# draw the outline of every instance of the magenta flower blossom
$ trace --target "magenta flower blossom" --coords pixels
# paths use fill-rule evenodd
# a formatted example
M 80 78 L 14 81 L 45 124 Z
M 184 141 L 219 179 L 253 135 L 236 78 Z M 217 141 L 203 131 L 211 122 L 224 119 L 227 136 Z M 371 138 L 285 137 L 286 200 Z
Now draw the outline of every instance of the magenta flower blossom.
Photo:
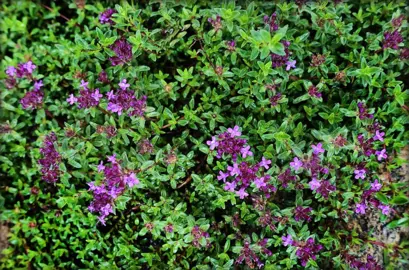
M 38 80 L 40 81 L 35 81 L 34 86 L 34 91 L 39 91 L 43 85 L 43 84 L 42 80 Z
M 319 89 L 315 86 L 311 85 L 308 89 L 308 94 L 313 97 L 320 98 L 322 97 L 322 93 L 317 90 Z
M 384 141 L 383 135 L 384 137 L 385 133 L 386 132 L 381 132 L 378 130 L 376 130 L 375 136 L 373 138 L 374 140 L 378 140 L 382 142 Z
M 387 158 L 389 156 L 386 153 L 386 149 L 382 149 L 381 151 L 376 151 L 377 159 L 378 161 L 382 161 L 382 160 Z
M 406 60 L 409 59 L 409 48 L 402 48 L 401 52 L 400 50 L 400 54 L 399 58 L 402 60 Z
M 115 42 L 115 43 L 110 46 L 110 49 L 114 51 L 116 55 L 117 56 L 111 57 L 108 59 L 111 61 L 111 65 L 114 66 L 122 64 L 131 61 L 133 56 L 132 51 L 132 45 L 128 43 L 125 39 L 122 38 L 116 41 Z
M 84 88 L 84 90 L 80 90 L 80 95 L 81 96 L 77 97 L 78 108 L 88 108 L 95 107 L 99 105 L 99 100 L 96 100 L 95 95 L 91 90 Z
M 278 105 L 278 103 L 281 99 L 282 98 L 282 94 L 280 93 L 278 93 L 274 95 L 270 98 L 270 103 L 273 107 Z
M 24 69 L 25 69 L 26 73 L 31 74 L 33 73 L 34 69 L 36 69 L 36 65 L 33 64 L 32 61 L 29 61 L 23 65 Z
M 228 172 L 229 170 L 230 176 L 235 176 L 235 175 L 237 176 L 241 174 L 239 166 L 237 163 L 233 163 L 233 166 L 228 166 L 227 168 Z
M 107 94 L 109 102 L 107 108 L 108 111 L 114 112 L 120 115 L 124 112 L 128 112 L 128 116 L 143 116 L 146 107 L 146 103 L 147 97 L 143 96 L 139 99 L 136 98 L 134 91 L 128 90 L 124 90 L 120 89 L 114 94 L 110 92 Z
M 131 188 L 134 186 L 139 184 L 140 183 L 138 178 L 136 177 L 135 173 L 132 173 L 130 174 L 125 177 L 125 181 L 127 185 Z
M 377 179 L 372 183 L 371 184 L 371 190 L 375 191 L 375 192 L 379 191 L 382 187 L 382 184 L 379 183 Z
M 235 126 L 232 130 L 230 127 L 227 131 L 222 133 L 217 136 L 218 141 L 217 142 L 217 158 L 221 158 L 224 154 L 231 155 L 234 161 L 236 161 L 237 157 L 242 154 L 242 150 L 247 141 L 245 139 L 235 138 L 241 135 L 241 133 L 238 126 Z M 215 145 L 216 141 L 212 143 Z M 244 150 L 244 151 L 247 155 L 246 150 Z
M 271 160 L 269 160 L 264 157 L 261 158 L 263 159 L 259 162 L 259 166 L 262 167 L 263 167 L 267 170 L 268 170 L 270 166 L 269 165 L 271 164 Z
M 242 188 L 238 191 L 236 191 L 236 194 L 241 198 L 239 199 L 243 199 L 249 195 L 250 194 L 246 193 L 244 188 Z
M 320 194 L 326 199 L 328 199 L 329 193 L 335 191 L 336 189 L 337 188 L 333 185 L 327 180 L 322 180 L 324 181 L 321 181 L 320 185 L 316 190 L 316 192 Z
M 384 35 L 384 39 L 382 48 L 384 49 L 391 48 L 396 50 L 400 48 L 399 47 L 398 44 L 403 42 L 403 38 L 401 34 L 400 34 L 398 30 L 393 31 L 395 32 L 385 32 Z
M 103 95 L 99 93 L 99 89 L 95 89 L 94 93 L 91 94 L 91 97 L 95 99 L 95 101 L 99 102 L 99 101 L 103 96 Z
M 297 257 L 301 260 L 301 265 L 305 267 L 309 259 L 316 260 L 316 255 L 314 254 L 318 253 L 323 247 L 321 246 L 323 245 L 315 244 L 315 240 L 313 238 L 309 238 L 304 244 L 297 243 L 298 248 L 296 252 Z
M 356 179 L 364 179 L 366 175 L 364 174 L 366 174 L 366 170 L 364 169 L 356 169 L 358 170 L 354 170 L 355 178 Z
M 30 108 L 32 109 L 41 107 L 43 101 L 44 95 L 44 93 L 40 90 L 34 90 L 26 93 L 24 97 L 20 100 L 21 106 L 22 104 L 23 109 L 27 109 Z
M 108 8 L 108 9 L 101 13 L 99 17 L 99 20 L 101 24 L 108 24 L 112 25 L 115 24 L 113 20 L 112 22 L 112 18 L 111 20 L 113 14 L 118 12 L 114 9 Z
M 59 165 L 61 161 L 61 156 L 59 152 L 55 148 L 54 144 L 57 140 L 55 133 L 51 133 L 46 136 L 43 145 L 40 149 L 40 152 L 44 157 L 38 161 L 42 168 L 41 169 L 42 179 L 49 183 L 55 183 L 58 179 L 61 172 L 59 168 Z
M 311 216 L 309 214 L 312 210 L 312 208 L 311 207 L 307 207 L 297 206 L 294 210 L 294 219 L 297 221 L 304 220 L 308 222 L 312 221 L 311 220 Z
M 100 172 L 104 171 L 105 167 L 103 164 L 103 161 L 101 161 L 97 168 L 98 168 L 98 172 Z
M 212 140 L 209 140 L 205 143 L 210 146 L 210 150 L 213 150 L 219 145 L 217 140 L 216 137 L 217 136 L 212 136 Z
M 17 73 L 17 71 L 15 67 L 13 66 L 8 66 L 6 70 L 6 74 L 10 77 L 14 77 Z
M 359 203 L 355 205 L 357 206 L 356 207 L 355 212 L 358 214 L 365 214 L 366 212 L 367 207 L 365 203 Z
M 291 171 L 288 167 L 283 173 L 279 174 L 277 178 L 281 182 L 283 187 L 285 188 L 288 187 L 288 183 L 290 182 L 294 182 L 296 179 L 296 177 L 292 175 L 291 176 Z
M 277 14 L 275 11 L 270 17 L 266 15 L 263 18 L 264 23 L 269 26 L 271 32 L 276 31 L 278 30 L 279 26 L 278 22 L 277 21 Z
M 358 105 L 358 109 L 359 117 L 361 120 L 366 119 L 371 119 L 373 118 L 373 114 L 369 114 L 367 111 L 367 108 L 365 106 L 362 102 L 358 102 L 357 107 Z
M 69 99 L 68 97 L 66 101 L 71 105 L 72 105 L 78 101 L 78 99 L 72 94 L 70 94 Z
M 391 212 L 391 208 L 387 205 L 380 204 L 378 207 L 381 211 L 382 209 L 382 214 L 387 215 L 389 215 Z
M 218 15 L 217 14 L 216 19 L 210 18 L 208 18 L 208 22 L 211 23 L 211 24 L 216 32 L 220 30 L 222 27 L 221 17 Z
M 286 62 L 286 71 L 288 71 L 292 68 L 295 69 L 296 67 L 296 60 L 290 60 Z
M 244 244 L 243 248 L 241 249 L 240 254 L 236 260 L 235 264 L 240 264 L 244 261 L 249 268 L 254 268 L 256 264 L 258 268 L 262 268 L 264 265 L 260 260 L 260 259 L 253 250 L 252 250 L 248 241 L 245 241 Z M 262 250 L 266 250 L 264 247 Z
M 232 128 L 228 128 L 227 131 L 232 137 L 237 137 L 241 136 L 241 134 L 239 126 L 235 125 L 233 129 Z
M 288 62 L 290 54 L 291 54 L 289 50 L 290 42 L 288 41 L 282 40 L 281 42 L 284 46 L 285 55 L 284 56 L 276 54 L 275 53 L 271 54 L 272 66 L 274 68 L 280 67 L 284 65 Z
M 309 182 L 309 187 L 310 185 L 311 190 L 316 190 L 321 186 L 321 182 L 319 181 L 315 178 L 313 178 L 312 181 Z
M 290 166 L 295 170 L 293 171 L 298 171 L 301 167 L 302 169 L 303 163 L 303 162 L 296 157 L 295 157 L 291 163 L 290 161 Z
M 108 156 L 107 158 L 110 163 L 115 164 L 117 163 L 116 156 L 115 152 L 112 156 Z
M 235 190 L 236 184 L 235 182 L 230 182 L 232 183 L 228 182 L 225 182 L 224 190 L 232 192 L 236 191 Z
M 313 145 L 311 146 L 313 150 L 313 153 L 319 155 L 317 154 L 324 153 L 325 151 L 322 147 L 322 143 L 318 143 L 317 145 Z
M 260 178 L 256 178 L 256 181 L 255 179 L 254 183 L 258 189 L 261 189 L 262 187 L 266 187 L 267 185 L 265 181 L 265 177 L 258 177 Z
M 107 95 L 107 98 L 109 101 L 113 99 L 114 97 L 115 99 L 115 96 L 113 90 L 109 91 L 106 95 Z
M 250 146 L 245 146 L 247 147 L 243 147 L 240 151 L 242 155 L 243 158 L 246 158 L 248 156 L 253 156 L 253 154 L 250 150 Z
M 293 244 L 294 242 L 291 235 L 289 234 L 286 236 L 282 236 L 282 241 L 284 246 L 288 246 Z
M 88 84 L 90 84 L 86 81 L 82 80 L 81 79 L 80 88 L 83 88 L 83 90 L 88 90 Z
M 128 84 L 126 79 L 123 79 L 122 82 L 121 82 L 118 84 L 121 89 L 123 90 L 127 90 L 128 87 L 129 89 L 130 85 L 131 84 Z
M 220 180 L 218 181 L 223 180 L 224 183 L 226 180 L 230 175 L 229 173 L 226 173 L 222 171 L 219 171 L 219 176 L 218 174 L 217 179 Z

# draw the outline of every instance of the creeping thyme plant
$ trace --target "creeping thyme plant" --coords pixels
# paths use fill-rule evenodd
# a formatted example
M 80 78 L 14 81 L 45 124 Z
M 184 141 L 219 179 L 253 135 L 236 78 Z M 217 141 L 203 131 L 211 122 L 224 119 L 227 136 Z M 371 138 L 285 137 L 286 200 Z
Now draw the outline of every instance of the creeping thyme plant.
M 379 238 L 374 224 L 381 224 L 384 231 L 403 230 L 409 226 L 409 184 L 407 178 L 396 173 L 408 162 L 401 155 L 409 140 L 409 6 L 406 1 L 297 0 L 293 1 L 125 1 L 115 4 L 110 1 L 1 1 L 0 12 L 0 204 L 2 228 L 7 228 L 8 247 L 1 252 L 0 269 L 360 269 L 407 269 L 409 265 L 409 235 L 402 233 L 399 241 L 389 242 Z M 359 227 L 362 222 L 367 223 L 366 230 Z

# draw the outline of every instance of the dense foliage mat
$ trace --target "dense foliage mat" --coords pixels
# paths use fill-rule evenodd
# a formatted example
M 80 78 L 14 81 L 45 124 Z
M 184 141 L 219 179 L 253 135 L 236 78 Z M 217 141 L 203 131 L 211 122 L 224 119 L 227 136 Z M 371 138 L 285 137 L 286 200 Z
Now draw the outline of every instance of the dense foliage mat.
M 351 225 L 355 219 L 375 212 L 387 229 L 409 225 L 408 204 L 408 184 L 390 175 L 406 161 L 397 156 L 408 141 L 409 60 L 408 5 L 405 1 L 261 1 L 236 3 L 232 1 L 130 1 L 116 5 L 109 2 L 78 1 L 2 1 L 0 8 L 0 154 L 0 200 L 1 222 L 10 228 L 9 243 L 0 262 L 1 269 L 230 269 L 235 268 L 296 269 L 403 269 L 409 267 L 408 238 L 392 244 L 372 237 L 372 231 L 359 232 Z M 368 255 L 373 245 L 382 247 L 384 258 Z

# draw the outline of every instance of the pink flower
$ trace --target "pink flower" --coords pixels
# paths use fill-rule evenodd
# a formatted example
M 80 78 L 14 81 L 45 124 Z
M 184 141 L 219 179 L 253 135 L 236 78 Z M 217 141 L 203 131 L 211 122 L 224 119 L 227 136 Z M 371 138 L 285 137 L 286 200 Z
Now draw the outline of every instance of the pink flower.
M 210 146 L 210 150 L 214 150 L 218 145 L 219 144 L 216 138 L 216 136 L 212 136 L 212 140 L 207 141 L 206 144 Z
M 34 86 L 34 90 L 36 91 L 40 90 L 40 89 L 43 85 L 43 84 L 42 80 L 38 80 L 40 81 L 35 81 Z
M 115 152 L 112 156 L 108 156 L 108 161 L 112 163 L 113 164 L 117 163 L 116 162 L 116 155 Z
M 296 67 L 296 60 L 290 60 L 286 62 L 286 71 L 288 71 L 292 68 L 295 69 Z
M 382 204 L 377 207 L 381 210 L 383 211 L 381 212 L 385 215 L 389 215 L 391 212 L 391 210 L 389 206 L 388 205 L 384 205 Z
M 106 94 L 108 99 L 109 100 L 113 99 L 115 96 L 113 90 L 112 90 Z
M 118 84 L 119 86 L 122 90 L 126 90 L 130 85 L 131 84 L 127 84 L 127 80 L 125 79 L 123 79 L 121 83 Z
M 74 96 L 73 94 L 70 94 L 69 99 L 68 97 L 66 101 L 71 105 L 72 105 L 78 101 L 79 100 L 75 97 Z
M 237 163 L 233 163 L 233 168 L 232 166 L 228 166 L 227 168 L 228 172 L 229 170 L 230 176 L 238 175 L 236 176 L 240 175 L 240 170 Z
M 384 141 L 383 135 L 384 137 L 385 133 L 386 132 L 381 132 L 378 130 L 376 130 L 375 136 L 373 138 L 374 140 L 378 140 L 382 142 Z
M 239 130 L 239 126 L 236 125 L 233 129 L 231 128 L 229 128 L 228 127 L 227 132 L 229 132 L 232 137 L 241 136 L 241 132 Z
M 256 178 L 256 180 L 254 182 L 257 188 L 260 189 L 261 187 L 265 187 L 267 184 L 265 182 L 265 178 L 263 177 L 259 177 L 261 178 Z
M 324 153 L 325 151 L 322 147 L 322 143 L 318 143 L 317 145 L 313 145 L 311 146 L 313 150 L 313 153 L 316 154 Z
M 311 190 L 315 190 L 319 188 L 321 185 L 320 181 L 319 181 L 315 178 L 313 178 L 312 181 L 309 182 L 309 187 L 310 185 Z
M 234 192 L 236 185 L 234 182 L 230 183 L 231 182 L 226 182 L 224 188 L 224 190 Z
M 103 162 L 102 160 L 98 166 L 98 172 L 104 171 L 105 167 L 103 164 Z
M 376 151 L 377 159 L 378 161 L 382 161 L 382 159 L 386 159 L 388 156 L 386 153 L 386 149 L 384 149 L 380 151 Z
M 246 193 L 244 188 L 242 188 L 238 191 L 236 191 L 236 195 L 237 195 L 241 198 L 239 199 L 243 199 L 249 195 L 250 194 Z
M 382 188 L 382 184 L 379 183 L 377 179 L 372 183 L 371 184 L 371 189 L 374 191 L 378 191 Z
M 91 97 L 95 99 L 97 101 L 99 101 L 103 96 L 103 95 L 99 93 L 99 89 L 97 89 L 94 91 L 95 92 L 91 94 Z
M 129 174 L 129 175 L 125 177 L 125 181 L 129 187 L 133 187 L 134 185 L 138 185 L 140 183 L 138 179 L 135 174 L 136 173 L 133 173 Z
M 293 240 L 291 235 L 289 234 L 286 236 L 282 236 L 283 245 L 285 246 L 292 245 L 294 241 Z
M 291 163 L 290 161 L 290 165 L 295 171 L 299 170 L 303 165 L 303 162 L 296 157 L 295 157 Z
M 240 150 L 242 155 L 243 155 L 243 158 L 246 158 L 248 156 L 253 156 L 253 154 L 250 150 L 250 146 L 245 146 L 247 147 L 244 147 Z
M 229 178 L 229 173 L 224 173 L 223 171 L 219 171 L 219 176 L 218 174 L 217 179 L 220 180 L 218 181 L 223 180 L 223 182 L 225 182 L 227 178 L 228 176 Z
M 365 169 L 360 169 L 362 170 L 354 170 L 355 178 L 356 179 L 364 179 L 366 175 L 364 174 L 366 173 Z
M 262 159 L 260 163 L 259 162 L 260 167 L 264 167 L 267 171 L 268 170 L 270 166 L 269 165 L 271 164 L 271 160 L 265 159 L 267 158 L 262 157 Z
M 6 70 L 6 74 L 10 76 L 11 77 L 15 76 L 17 71 L 15 67 L 13 66 L 8 66 Z
M 355 212 L 358 214 L 365 214 L 366 212 L 367 205 L 366 207 L 365 203 L 359 203 L 355 205 L 357 206 L 356 207 Z
M 88 88 L 88 82 L 87 82 L 83 80 L 81 80 L 80 87 L 81 87 L 85 90 L 89 89 Z
M 23 65 L 23 66 L 27 72 L 27 73 L 32 74 L 32 73 L 36 67 L 32 62 L 33 61 L 28 61 L 28 62 Z

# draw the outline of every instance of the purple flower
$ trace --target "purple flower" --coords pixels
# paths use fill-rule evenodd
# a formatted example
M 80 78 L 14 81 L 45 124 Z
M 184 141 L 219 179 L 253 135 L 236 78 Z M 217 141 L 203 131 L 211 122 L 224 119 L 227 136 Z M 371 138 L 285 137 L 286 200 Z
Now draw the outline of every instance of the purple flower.
M 290 54 L 289 50 L 290 42 L 284 40 L 280 42 L 284 45 L 284 49 L 285 55 L 281 55 L 275 54 L 276 53 L 271 54 L 272 66 L 274 68 L 280 67 L 284 65 L 288 62 Z
M 281 93 L 277 93 L 277 94 L 273 96 L 270 98 L 270 102 L 272 106 L 277 106 L 279 101 L 281 100 L 282 95 Z
M 309 187 L 310 185 L 311 190 L 316 190 L 321 186 L 321 182 L 319 181 L 315 178 L 313 178 L 312 181 L 309 182 Z
M 130 188 L 134 186 L 134 185 L 138 185 L 140 183 L 138 179 L 135 174 L 136 173 L 133 173 L 129 174 L 129 175 L 125 177 L 125 181 L 126 183 Z
M 371 184 L 371 190 L 375 191 L 379 191 L 382 187 L 382 184 L 379 183 L 377 179 L 372 183 Z
M 107 157 L 109 162 L 113 163 L 111 164 L 116 164 L 117 160 L 116 159 L 116 154 L 115 153 L 111 156 L 109 156 Z
M 42 179 L 49 183 L 55 183 L 58 179 L 60 173 L 59 165 L 61 161 L 61 156 L 55 148 L 54 144 L 57 140 L 55 133 L 51 133 L 46 136 L 43 145 L 40 149 L 40 153 L 42 154 L 43 158 L 38 161 L 42 168 L 41 169 Z
M 123 90 L 127 90 L 128 87 L 129 89 L 130 84 L 127 84 L 127 80 L 125 79 L 123 79 L 122 82 L 121 82 L 118 84 L 121 89 Z
M 281 182 L 283 187 L 285 188 L 287 187 L 289 182 L 292 182 L 296 180 L 296 177 L 292 175 L 291 176 L 291 171 L 289 168 L 287 169 L 277 177 L 280 182 Z
M 297 257 L 301 260 L 301 265 L 305 267 L 309 259 L 313 259 L 314 260 L 316 259 L 316 255 L 314 255 L 322 249 L 322 245 L 315 244 L 315 240 L 313 238 L 309 238 L 304 244 L 298 245 L 298 248 L 296 252 Z
M 68 97 L 66 101 L 71 105 L 72 105 L 78 101 L 79 100 L 75 97 L 74 96 L 73 94 L 70 94 L 69 99 Z
M 265 181 L 265 178 L 263 177 L 259 177 L 261 178 L 256 178 L 256 180 L 254 182 L 257 188 L 259 189 L 266 186 L 267 185 Z
M 209 140 L 205 143 L 210 146 L 210 150 L 214 150 L 218 145 L 218 142 L 216 136 L 212 136 L 212 140 Z
M 21 106 L 22 104 L 23 109 L 27 109 L 30 108 L 32 109 L 40 107 L 42 104 L 44 96 L 43 92 L 40 90 L 34 90 L 26 93 L 24 97 L 20 100 Z
M 389 215 L 391 212 L 391 208 L 387 205 L 380 204 L 378 207 L 381 211 L 382 209 L 382 213 L 385 215 Z
M 271 32 L 276 31 L 278 30 L 279 26 L 277 20 L 277 14 L 275 11 L 270 17 L 266 15 L 263 18 L 264 23 L 268 25 L 270 29 Z
M 147 97 L 143 95 L 141 99 L 136 99 L 134 91 L 128 90 L 124 90 L 120 89 L 114 95 L 111 91 L 107 94 L 109 102 L 107 108 L 108 111 L 114 112 L 120 115 L 124 112 L 128 112 L 128 116 L 143 116 L 146 107 L 146 103 Z
M 409 48 L 402 48 L 402 49 L 400 53 L 400 58 L 401 60 L 405 60 L 409 59 Z
M 322 97 L 322 93 L 318 91 L 318 88 L 316 86 L 312 85 L 308 88 L 308 94 L 313 97 L 320 98 Z
M 34 86 L 34 91 L 39 91 L 40 89 L 43 85 L 42 80 L 38 80 L 40 81 L 35 81 Z
M 96 93 L 94 93 L 90 90 L 85 87 L 84 86 L 84 90 L 80 90 L 80 95 L 77 99 L 78 104 L 78 108 L 89 108 L 98 106 L 99 102 L 95 97 L 100 97 L 99 92 L 97 88 Z
M 329 193 L 335 191 L 336 189 L 337 188 L 333 185 L 327 180 L 322 180 L 324 181 L 321 181 L 320 185 L 316 190 L 316 192 L 320 194 L 326 199 L 328 199 Z
M 290 166 L 296 171 L 297 171 L 303 166 L 303 162 L 296 157 L 295 157 L 291 163 L 290 161 Z
M 101 161 L 97 168 L 98 168 L 98 172 L 101 172 L 105 170 L 105 166 L 103 165 L 103 161 Z
M 16 75 L 17 71 L 15 67 L 13 66 L 8 66 L 6 70 L 6 74 L 10 77 L 14 77 Z
M 240 173 L 240 169 L 237 163 L 233 163 L 233 166 L 228 166 L 227 169 L 229 172 L 231 177 L 232 176 L 237 175 L 237 176 L 240 175 L 241 171 Z
M 269 160 L 264 157 L 263 156 L 261 162 L 259 162 L 259 166 L 262 167 L 263 167 L 267 170 L 268 170 L 270 166 L 269 165 L 271 164 L 271 160 Z
M 365 203 L 359 203 L 355 205 L 357 206 L 356 207 L 355 212 L 358 214 L 365 214 L 366 212 L 367 207 Z
M 391 48 L 396 50 L 400 48 L 398 47 L 399 43 L 403 42 L 403 38 L 397 29 L 393 32 L 385 32 L 384 35 L 384 39 L 382 48 L 384 49 Z
M 218 14 L 216 17 L 216 19 L 210 18 L 208 18 L 208 22 L 211 23 L 211 24 L 216 32 L 219 31 L 222 27 L 221 18 Z
M 110 82 L 108 78 L 108 77 L 107 73 L 103 70 L 99 73 L 98 79 L 99 81 L 104 83 L 107 84 Z
M 286 236 L 282 236 L 282 241 L 284 246 L 288 246 L 293 244 L 294 241 L 293 240 L 291 235 L 289 234 Z
M 243 199 L 249 195 L 250 194 L 246 193 L 244 188 L 242 188 L 238 191 L 236 191 L 236 195 L 237 195 L 241 198 L 239 199 Z
M 235 125 L 233 129 L 232 128 L 228 128 L 227 131 L 232 137 L 237 137 L 241 136 L 241 133 L 239 129 L 240 129 L 239 126 Z
M 83 90 L 88 90 L 88 85 L 89 83 L 83 80 L 81 80 L 80 87 L 81 88 L 83 88 Z
M 382 161 L 382 160 L 387 158 L 388 156 L 386 153 L 386 149 L 384 149 L 380 151 L 376 151 L 377 159 L 378 161 Z
M 230 175 L 229 173 L 224 173 L 223 171 L 219 171 L 219 176 L 218 174 L 217 179 L 220 180 L 218 181 L 223 180 L 224 183 L 226 180 Z
M 312 221 L 311 220 L 311 216 L 309 214 L 312 210 L 312 208 L 311 207 L 307 207 L 297 206 L 294 210 L 294 219 L 297 221 L 304 220 L 308 222 Z
M 233 40 L 229 41 L 226 41 L 226 45 L 227 45 L 229 51 L 232 52 L 236 50 L 236 42 Z
M 99 17 L 99 20 L 101 24 L 108 24 L 112 25 L 115 24 L 113 20 L 112 22 L 112 18 L 111 20 L 113 14 L 118 12 L 116 10 L 109 8 L 108 9 L 101 13 Z
M 225 182 L 224 190 L 234 192 L 235 190 L 236 184 L 233 182 L 229 183 L 231 182 Z
M 245 158 L 248 156 L 253 156 L 253 154 L 250 150 L 250 146 L 245 146 L 247 147 L 243 147 L 240 151 L 244 159 Z
M 292 68 L 295 69 L 296 67 L 296 60 L 290 60 L 286 62 L 286 71 L 288 71 Z
M 27 74 L 32 74 L 32 73 L 36 67 L 32 62 L 33 61 L 28 61 L 27 63 L 23 64 L 23 66 Z
M 381 132 L 378 130 L 376 130 L 376 133 L 374 137 L 373 138 L 374 140 L 378 140 L 382 142 L 384 141 L 383 135 L 384 137 L 385 133 L 386 132 Z
M 357 103 L 358 108 L 359 118 L 362 120 L 367 119 L 371 119 L 373 118 L 373 114 L 369 114 L 367 111 L 367 109 L 363 103 L 362 102 L 358 102 L 358 105 Z
M 128 62 L 132 60 L 132 55 L 133 57 L 132 50 L 132 46 L 124 39 L 122 38 L 116 41 L 115 42 L 115 43 L 110 46 L 110 49 L 114 51 L 116 55 L 116 56 L 108 58 L 111 62 L 112 66 L 114 66 Z
M 364 174 L 366 174 L 366 170 L 364 169 L 356 169 L 358 170 L 354 170 L 355 178 L 356 179 L 364 179 L 366 175 Z
M 110 91 L 106 94 L 109 101 L 113 99 L 114 97 L 115 99 L 115 96 L 113 90 Z
M 99 102 L 99 101 L 103 96 L 103 95 L 99 93 L 99 89 L 95 89 L 94 93 L 91 94 L 92 98 L 96 99 L 95 100 L 95 101 Z
M 324 153 L 325 151 L 322 147 L 322 143 L 318 143 L 317 145 L 313 145 L 311 146 L 313 150 L 313 153 L 319 155 L 317 154 Z

